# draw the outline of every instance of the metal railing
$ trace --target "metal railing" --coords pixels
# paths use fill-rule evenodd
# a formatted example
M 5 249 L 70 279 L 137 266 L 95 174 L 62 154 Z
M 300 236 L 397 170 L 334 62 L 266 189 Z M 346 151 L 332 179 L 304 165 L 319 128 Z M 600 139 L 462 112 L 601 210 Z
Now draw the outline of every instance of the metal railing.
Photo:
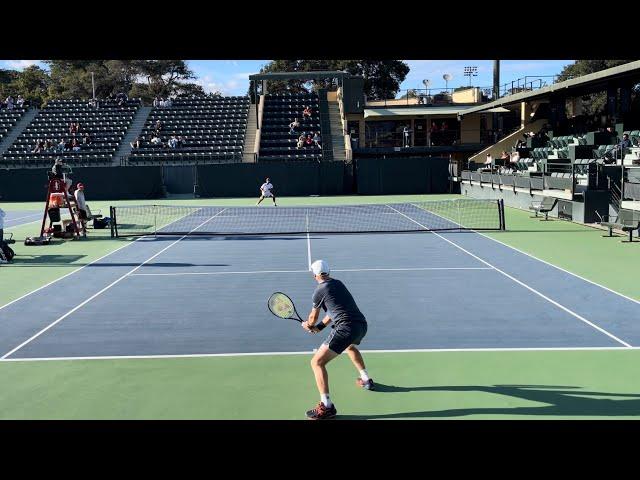
M 489 101 L 493 99 L 493 87 L 473 87 L 437 88 L 428 88 L 405 89 L 399 91 L 393 99 L 381 99 L 377 100 L 371 99 L 366 100 L 366 106 L 391 106 L 414 105 L 445 105 L 453 103 L 453 93 L 460 92 L 467 90 L 480 89 L 481 101 Z
M 141 156 L 133 154 L 120 157 L 120 166 L 138 166 L 175 165 L 198 165 L 228 163 L 243 163 L 243 153 L 230 154 L 196 153 L 190 153 L 188 154 L 183 154 L 182 158 L 178 155 L 167 154 L 167 155 L 160 154 L 156 155 L 147 155 Z M 254 161 L 257 161 L 257 155 L 254 153 Z M 137 159 L 131 159 L 131 157 L 140 157 Z
M 557 82 L 558 75 L 549 75 L 545 76 L 526 76 L 504 84 L 500 86 L 500 97 L 511 95 L 517 93 L 543 88 Z

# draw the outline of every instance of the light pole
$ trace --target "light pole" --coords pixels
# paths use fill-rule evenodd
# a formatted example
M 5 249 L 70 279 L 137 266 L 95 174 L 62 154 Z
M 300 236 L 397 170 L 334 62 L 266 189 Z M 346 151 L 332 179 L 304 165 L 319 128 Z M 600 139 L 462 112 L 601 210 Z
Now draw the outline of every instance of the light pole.
M 468 76 L 469 78 L 469 85 L 471 88 L 471 77 L 473 77 L 477 76 L 478 67 L 476 66 L 466 66 L 468 67 L 464 67 L 464 76 Z
M 446 87 L 445 89 L 447 92 L 448 94 L 448 81 L 450 81 L 453 77 L 451 74 L 447 73 L 443 75 L 443 79 L 444 79 L 446 83 Z

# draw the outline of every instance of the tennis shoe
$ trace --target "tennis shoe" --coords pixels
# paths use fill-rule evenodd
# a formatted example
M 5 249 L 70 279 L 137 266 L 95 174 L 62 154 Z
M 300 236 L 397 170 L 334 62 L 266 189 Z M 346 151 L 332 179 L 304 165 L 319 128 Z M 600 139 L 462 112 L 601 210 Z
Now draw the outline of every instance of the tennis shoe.
M 356 381 L 356 384 L 360 387 L 367 390 L 375 390 L 375 386 L 371 378 L 367 382 L 363 381 L 359 376 Z
M 322 420 L 334 418 L 338 414 L 334 404 L 330 407 L 326 407 L 322 402 L 318 402 L 320 403 L 313 409 L 306 412 L 307 418 L 313 420 Z

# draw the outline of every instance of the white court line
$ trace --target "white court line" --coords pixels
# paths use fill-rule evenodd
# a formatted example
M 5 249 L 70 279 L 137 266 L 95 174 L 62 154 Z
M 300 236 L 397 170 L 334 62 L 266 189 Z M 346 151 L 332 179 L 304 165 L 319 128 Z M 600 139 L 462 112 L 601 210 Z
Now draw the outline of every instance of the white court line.
M 161 273 L 138 273 L 132 274 L 129 276 L 177 276 L 200 275 L 216 275 L 239 274 L 257 274 L 280 273 L 307 273 L 309 270 L 269 270 L 265 271 L 232 271 L 210 272 L 183 272 Z M 377 268 L 355 269 L 332 269 L 333 272 L 358 272 L 381 271 L 421 271 L 444 270 L 486 270 L 491 271 L 495 269 L 487 267 L 416 267 L 414 268 Z
M 140 240 L 145 237 L 140 237 L 124 245 L 85 265 L 40 287 L 4 305 L 0 306 L 0 310 L 1 310 L 45 288 L 75 273 L 113 254 L 122 249 L 127 247 L 132 244 Z
M 476 233 L 488 239 L 498 243 L 545 264 L 555 268 L 563 272 L 571 275 L 579 279 L 601 288 L 609 292 L 617 295 L 640 305 L 640 301 L 618 292 L 596 282 L 590 280 L 577 274 L 555 265 L 517 248 L 480 232 L 473 230 Z
M 37 214 L 33 214 L 25 216 L 5 220 L 5 224 L 6 223 L 19 220 L 26 218 L 29 218 L 37 216 L 42 216 L 45 214 L 41 213 L 35 213 Z
M 143 262 L 111 283 L 107 286 L 78 305 L 28 339 L 1 357 L 0 359 L 4 359 L 23 347 L 47 331 L 73 313 L 113 286 L 143 266 L 186 237 L 188 235 L 184 235 Z M 214 215 L 190 231 L 189 233 L 193 232 L 213 219 L 217 215 Z M 220 214 L 225 210 L 221 210 Z
M 68 361 L 89 360 L 126 360 L 149 359 L 171 359 L 194 358 L 227 357 L 264 356 L 312 355 L 313 351 L 294 351 L 292 352 L 261 352 L 239 353 L 195 354 L 138 355 L 87 356 L 67 357 L 48 357 L 6 358 L 0 359 L 0 363 L 6 362 Z M 623 351 L 640 350 L 640 347 L 525 347 L 521 348 L 467 348 L 401 349 L 359 350 L 363 353 L 371 354 L 382 353 L 433 353 L 468 352 L 524 352 L 547 351 Z
M 41 223 L 41 220 L 37 220 L 35 221 L 27 222 L 14 225 L 11 225 L 4 229 L 7 230 L 11 228 L 16 228 L 20 227 L 37 223 Z
M 306 215 L 306 226 L 307 234 L 306 232 L 307 242 L 307 251 L 308 267 L 308 271 L 311 271 L 311 263 L 312 265 L 311 256 L 311 242 L 309 230 L 309 223 L 308 210 L 307 208 Z
M 631 345 L 617 337 L 611 333 L 595 324 L 545 295 L 521 281 L 503 271 L 486 261 L 468 251 L 459 245 L 434 231 L 430 232 L 476 259 L 494 269 L 505 276 L 561 309 L 566 312 L 597 330 L 613 339 L 626 347 L 631 347 Z M 415 220 L 392 207 L 387 205 L 390 208 L 396 211 L 418 225 L 428 230 L 428 228 Z

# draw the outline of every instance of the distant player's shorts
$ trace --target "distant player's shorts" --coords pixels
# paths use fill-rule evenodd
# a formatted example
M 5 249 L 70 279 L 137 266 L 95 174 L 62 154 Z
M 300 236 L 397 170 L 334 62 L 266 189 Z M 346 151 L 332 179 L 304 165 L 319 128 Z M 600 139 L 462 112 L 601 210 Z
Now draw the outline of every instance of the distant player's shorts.
M 335 328 L 323 343 L 327 345 L 329 349 L 338 354 L 340 354 L 351 345 L 359 345 L 361 341 L 365 336 L 367 332 L 367 323 L 361 322 L 349 322 L 351 323 L 342 324 Z
M 263 198 L 268 198 L 273 197 L 273 195 L 271 191 L 264 191 L 260 193 Z

